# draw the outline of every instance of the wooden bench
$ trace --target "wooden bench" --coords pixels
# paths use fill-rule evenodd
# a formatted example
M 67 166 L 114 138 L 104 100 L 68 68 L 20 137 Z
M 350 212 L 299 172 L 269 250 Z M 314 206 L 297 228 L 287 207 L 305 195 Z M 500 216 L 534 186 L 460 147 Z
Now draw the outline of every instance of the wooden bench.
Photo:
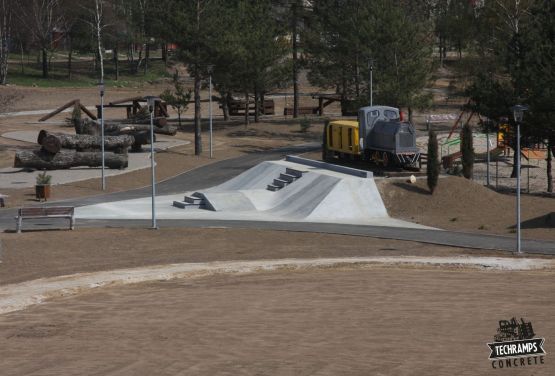
M 448 169 L 449 168 L 453 165 L 454 161 L 462 157 L 462 152 L 458 151 L 456 152 L 442 157 L 442 165 L 444 169 Z
M 56 218 L 66 218 L 70 220 L 70 229 L 73 230 L 75 226 L 74 207 L 26 207 L 18 209 L 18 216 L 15 217 L 16 221 L 16 229 L 17 233 L 21 233 L 22 223 L 23 219 L 33 219 Z
M 306 107 L 299 107 L 298 110 L 298 114 L 301 115 L 305 115 L 318 114 L 319 112 L 319 108 L 317 107 L 308 107 L 304 106 Z M 284 107 L 284 116 L 286 116 L 293 115 L 294 111 L 295 110 L 291 107 Z

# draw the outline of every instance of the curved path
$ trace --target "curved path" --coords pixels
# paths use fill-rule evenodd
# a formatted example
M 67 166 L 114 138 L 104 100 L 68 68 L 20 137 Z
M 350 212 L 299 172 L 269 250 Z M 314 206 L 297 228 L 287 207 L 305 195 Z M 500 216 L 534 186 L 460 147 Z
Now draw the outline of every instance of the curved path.
M 476 249 L 487 249 L 513 252 L 515 248 L 515 237 L 460 232 L 386 227 L 380 226 L 360 226 L 337 224 L 283 222 L 263 222 L 208 220 L 157 220 L 159 227 L 211 227 L 250 228 L 270 230 L 329 233 L 412 241 Z M 313 143 L 297 146 L 286 147 L 265 152 L 259 152 L 217 162 L 191 170 L 159 183 L 157 187 L 157 194 L 167 195 L 202 189 L 222 183 L 244 171 L 264 161 L 281 159 L 288 154 L 298 154 L 318 150 L 321 145 Z M 60 205 L 83 206 L 144 197 L 150 195 L 150 186 L 127 191 L 49 203 L 49 205 Z M 82 227 L 149 227 L 151 221 L 139 220 L 79 220 L 77 226 Z M 555 255 L 555 242 L 538 240 L 523 239 L 522 249 L 527 253 Z M 14 229 L 15 209 L 0 210 L 0 229 Z M 25 228 L 32 228 L 32 224 L 25 224 Z M 57 224 L 52 220 L 52 226 Z

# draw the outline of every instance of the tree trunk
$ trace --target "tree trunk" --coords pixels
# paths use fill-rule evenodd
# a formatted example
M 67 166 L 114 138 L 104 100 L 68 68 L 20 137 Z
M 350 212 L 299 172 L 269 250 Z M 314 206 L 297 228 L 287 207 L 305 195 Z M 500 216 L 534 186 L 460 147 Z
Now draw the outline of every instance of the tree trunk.
M 8 44 L 10 40 L 10 34 L 12 9 L 11 5 L 3 0 L 0 4 L 0 84 L 4 86 L 7 82 L 8 66 L 8 59 L 9 51 Z
M 201 100 L 200 95 L 201 83 L 201 79 L 198 67 L 195 65 L 194 89 L 194 127 L 195 135 L 194 139 L 195 145 L 195 155 L 199 155 L 202 153 L 201 124 Z
M 246 92 L 245 95 L 245 113 L 244 124 L 246 128 L 249 124 L 249 101 L 248 92 Z
M 299 115 L 299 95 L 298 64 L 298 46 L 297 42 L 298 28 L 298 0 L 295 0 L 293 7 L 293 31 L 292 36 L 293 72 L 293 90 L 294 94 L 293 113 L 293 118 L 297 118 Z
M 42 77 L 44 78 L 48 78 L 48 57 L 47 50 L 46 48 L 42 48 Z
M 547 191 L 551 193 L 553 192 L 553 185 L 552 164 L 552 150 L 554 146 L 552 141 L 554 140 L 550 139 L 548 140 L 547 151 L 547 160 L 546 158 L 547 164 Z
M 259 121 L 260 101 L 259 94 L 258 92 L 258 89 L 255 89 L 254 95 L 255 107 L 254 112 L 255 110 L 255 115 L 254 119 L 255 123 L 258 123 Z
M 114 49 L 114 54 L 113 58 L 115 67 L 115 81 L 118 81 L 120 72 L 119 71 L 119 53 L 117 45 L 116 46 Z
M 69 44 L 68 61 L 68 67 L 67 65 L 68 70 L 68 74 L 67 76 L 70 81 L 72 78 L 72 54 L 71 43 Z
M 22 42 L 20 42 L 20 60 L 21 70 L 21 74 L 25 74 L 24 63 L 24 51 Z
M 15 155 L 14 168 L 28 168 L 52 170 L 57 169 L 68 169 L 74 167 L 79 167 L 83 166 L 90 167 L 100 167 L 102 164 L 102 153 L 98 152 L 80 152 L 63 150 L 55 154 L 51 154 L 43 150 L 28 151 L 30 150 L 18 150 Z M 122 169 L 128 167 L 128 158 L 126 154 L 118 154 L 107 152 L 105 153 L 105 166 L 114 169 Z
M 514 147 L 513 151 L 513 166 L 512 171 L 510 177 L 512 178 L 516 178 L 517 176 L 517 156 L 516 147 Z M 515 146 L 516 144 L 516 139 L 515 141 Z
M 168 47 L 167 43 L 163 43 L 162 46 L 162 59 L 164 63 L 164 64 L 167 68 L 168 60 Z
M 356 98 L 359 98 L 360 94 L 360 71 L 359 58 L 358 53 L 357 53 L 355 61 L 355 92 Z
M 144 69 L 144 75 L 147 75 L 148 71 L 148 66 L 150 51 L 150 45 L 149 43 L 145 43 L 145 52 Z
M 224 119 L 225 121 L 229 121 L 230 119 L 229 105 L 231 98 L 231 93 L 227 92 L 227 93 L 222 94 L 222 107 Z
M 57 153 L 62 149 L 71 149 L 79 151 L 98 151 L 101 147 L 102 138 L 98 136 L 88 135 L 54 134 L 42 129 L 39 133 L 37 141 L 39 145 L 41 145 L 43 149 L 53 154 Z M 104 141 L 105 150 L 112 151 L 119 154 L 126 153 L 129 147 L 134 144 L 135 141 L 133 135 L 121 135 L 119 136 L 105 136 Z

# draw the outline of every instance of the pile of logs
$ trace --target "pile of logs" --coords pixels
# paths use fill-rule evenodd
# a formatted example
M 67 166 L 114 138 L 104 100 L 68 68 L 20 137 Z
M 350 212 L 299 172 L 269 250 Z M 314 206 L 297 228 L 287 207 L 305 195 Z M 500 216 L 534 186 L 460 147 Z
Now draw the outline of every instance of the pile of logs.
M 17 150 L 15 156 L 14 167 L 52 170 L 57 169 L 65 169 L 84 166 L 91 167 L 98 167 L 102 165 L 101 141 L 101 126 L 99 120 L 94 119 L 83 119 L 74 125 L 76 134 L 52 133 L 42 129 L 39 133 L 37 142 L 41 147 L 37 150 Z M 104 121 L 104 146 L 105 150 L 104 157 L 106 167 L 114 169 L 122 169 L 128 167 L 128 150 L 131 146 L 131 151 L 140 151 L 143 145 L 156 141 L 156 136 L 152 141 L 150 134 L 150 118 L 142 119 L 137 117 L 118 121 Z M 174 135 L 177 133 L 177 127 L 169 125 L 165 117 L 156 117 L 154 121 L 154 134 Z
M 60 169 L 68 169 L 74 167 L 98 167 L 102 165 L 101 141 L 101 137 L 84 135 L 75 135 L 56 133 L 51 133 L 42 129 L 39 133 L 37 143 L 42 147 L 37 150 L 20 150 L 16 151 L 14 163 L 14 167 L 19 168 L 27 168 L 51 170 Z M 133 136 L 114 136 L 112 137 L 105 137 L 105 148 L 106 152 L 104 153 L 105 167 L 113 169 L 122 169 L 128 167 L 128 159 L 127 150 L 135 141 Z
M 132 147 L 132 151 L 140 151 L 143 145 L 150 144 L 150 119 L 147 118 L 148 124 L 129 124 L 120 122 L 109 121 L 105 121 L 104 126 L 104 132 L 105 136 L 122 136 L 124 135 L 133 136 L 134 140 Z M 101 127 L 98 121 L 83 119 L 80 124 L 75 126 L 75 130 L 78 135 L 84 135 L 99 136 L 101 133 Z M 154 118 L 154 133 L 174 136 L 177 132 L 177 127 L 175 126 L 168 125 L 166 118 Z M 156 141 L 156 137 L 154 137 L 154 141 Z M 135 123 L 139 122 L 135 120 Z

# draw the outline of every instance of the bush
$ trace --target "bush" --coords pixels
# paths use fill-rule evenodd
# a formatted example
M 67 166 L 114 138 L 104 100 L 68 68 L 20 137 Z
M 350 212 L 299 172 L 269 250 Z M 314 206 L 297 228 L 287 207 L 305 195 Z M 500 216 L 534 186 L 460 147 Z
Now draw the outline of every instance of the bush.
M 311 123 L 309 119 L 305 117 L 300 120 L 300 129 L 302 133 L 306 133 L 311 127 Z
M 43 171 L 41 174 L 37 175 L 36 180 L 36 184 L 39 185 L 49 185 L 51 182 L 52 176 L 46 174 L 46 171 Z
M 439 174 L 440 170 L 440 165 L 438 155 L 438 144 L 437 137 L 434 131 L 429 131 L 428 148 L 427 173 L 427 184 L 429 189 L 432 195 L 438 183 Z
M 461 142 L 462 164 L 463 176 L 468 179 L 471 179 L 473 175 L 474 153 L 473 142 L 473 135 L 471 126 L 467 123 L 463 128 L 461 136 Z

